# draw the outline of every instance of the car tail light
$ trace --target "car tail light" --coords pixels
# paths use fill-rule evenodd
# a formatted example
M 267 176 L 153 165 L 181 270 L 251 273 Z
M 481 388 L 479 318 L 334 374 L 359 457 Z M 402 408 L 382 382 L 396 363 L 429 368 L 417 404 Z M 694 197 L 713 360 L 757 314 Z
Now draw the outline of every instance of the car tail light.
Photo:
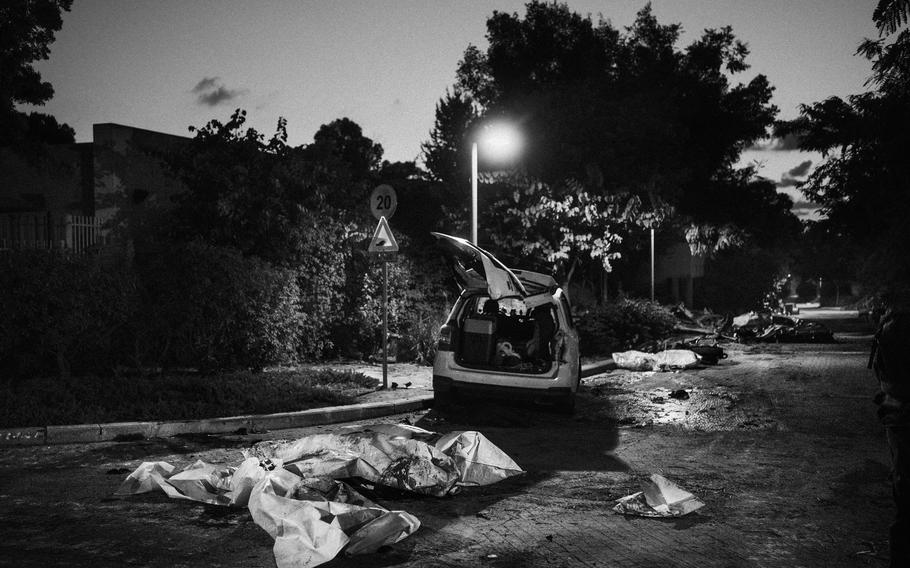
M 452 349 L 454 326 L 447 324 L 442 326 L 439 333 L 437 347 L 438 351 L 451 351 Z

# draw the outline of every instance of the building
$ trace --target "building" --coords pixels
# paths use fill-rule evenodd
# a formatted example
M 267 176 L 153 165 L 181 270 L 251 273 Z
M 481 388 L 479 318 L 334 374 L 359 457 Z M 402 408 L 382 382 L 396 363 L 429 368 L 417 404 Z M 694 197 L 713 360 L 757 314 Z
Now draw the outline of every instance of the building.
M 682 240 L 668 245 L 655 260 L 655 297 L 662 302 L 677 304 L 682 302 L 688 307 L 694 307 L 695 290 L 704 276 L 705 262 L 705 257 L 701 255 L 693 255 L 687 242 Z
M 141 203 L 148 199 L 165 199 L 182 189 L 181 184 L 166 174 L 159 156 L 186 143 L 189 138 L 110 123 L 94 124 L 92 142 L 49 146 L 42 154 L 25 154 L 10 148 L 0 148 L 0 248 L 62 248 L 80 250 L 105 241 L 115 215 L 124 202 Z

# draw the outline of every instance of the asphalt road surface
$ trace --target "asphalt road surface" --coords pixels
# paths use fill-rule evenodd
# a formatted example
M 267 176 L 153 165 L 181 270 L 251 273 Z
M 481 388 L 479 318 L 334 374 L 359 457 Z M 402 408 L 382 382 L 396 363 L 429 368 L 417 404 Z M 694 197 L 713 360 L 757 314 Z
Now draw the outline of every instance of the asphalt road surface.
M 444 498 L 379 495 L 376 499 L 389 509 L 402 509 L 418 517 L 423 525 L 416 534 L 381 552 L 364 556 L 338 557 L 325 567 L 425 566 L 553 567 L 557 566 L 664 567 L 804 566 L 809 567 L 887 566 L 887 528 L 892 515 L 887 447 L 871 401 L 877 385 L 865 367 L 871 331 L 846 313 L 819 311 L 803 315 L 821 319 L 837 331 L 837 344 L 732 345 L 720 365 L 673 373 L 640 373 L 618 370 L 586 378 L 575 416 L 567 417 L 534 407 L 479 401 L 462 402 L 445 414 L 428 411 L 386 418 L 389 423 L 404 420 L 433 431 L 480 430 L 528 472 L 523 476 Z M 129 442 L 0 449 L 0 566 L 274 566 L 271 537 L 254 524 L 247 511 L 172 500 L 160 493 L 116 498 L 112 493 L 141 461 L 167 461 L 181 468 L 197 460 L 236 465 L 242 449 L 262 439 L 289 438 L 336 429 L 338 425 L 243 436 L 195 436 Z M 618 498 L 637 491 L 652 472 L 662 474 L 703 501 L 706 506 L 690 515 L 669 520 L 619 515 L 611 509 Z

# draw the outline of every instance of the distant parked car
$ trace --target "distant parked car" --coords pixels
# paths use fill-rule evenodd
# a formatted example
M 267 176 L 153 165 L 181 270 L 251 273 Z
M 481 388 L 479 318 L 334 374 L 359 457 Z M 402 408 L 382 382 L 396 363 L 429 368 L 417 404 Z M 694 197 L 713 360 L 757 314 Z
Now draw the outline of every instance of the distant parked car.
M 522 397 L 554 407 L 568 413 L 574 411 L 575 397 L 580 381 L 580 361 L 578 333 L 572 318 L 568 297 L 552 276 L 529 271 L 508 268 L 492 255 L 464 239 L 439 233 L 432 233 L 446 256 L 462 291 L 440 332 L 433 374 L 434 402 L 442 407 L 459 395 Z

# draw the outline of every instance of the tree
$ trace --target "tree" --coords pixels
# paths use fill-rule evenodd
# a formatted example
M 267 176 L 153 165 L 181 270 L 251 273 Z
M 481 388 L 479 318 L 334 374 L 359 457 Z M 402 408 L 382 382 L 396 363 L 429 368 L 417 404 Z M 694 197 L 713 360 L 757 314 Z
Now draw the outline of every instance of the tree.
M 34 69 L 34 63 L 48 58 L 55 33 L 62 28 L 62 12 L 71 10 L 72 0 L 9 0 L 0 7 L 0 108 L 0 144 L 19 148 L 22 144 L 74 142 L 74 132 L 72 128 L 45 114 L 34 112 L 27 114 L 15 109 L 18 104 L 42 105 L 52 97 L 54 92 L 50 83 L 43 81 L 39 72 Z
M 681 26 L 660 24 L 647 4 L 638 14 L 634 24 L 622 33 L 603 20 L 597 23 L 572 12 L 565 4 L 529 2 L 525 16 L 495 12 L 487 23 L 489 46 L 485 52 L 469 45 L 458 67 L 455 93 L 477 105 L 477 115 L 458 132 L 458 122 L 437 123 L 430 145 L 439 148 L 438 137 L 449 141 L 449 163 L 459 163 L 450 154 L 466 155 L 468 145 L 462 142 L 456 150 L 451 147 L 485 119 L 507 117 L 519 124 L 527 139 L 522 162 L 527 185 L 501 189 L 498 202 L 481 225 L 511 231 L 490 237 L 500 246 L 514 239 L 516 226 L 527 229 L 518 237 L 526 254 L 538 243 L 550 258 L 562 259 L 556 267 L 565 278 L 577 264 L 556 251 L 609 265 L 621 246 L 634 246 L 643 229 L 674 212 L 673 220 L 681 226 L 701 225 L 721 216 L 714 200 L 701 198 L 708 187 L 728 191 L 747 191 L 748 180 L 733 173 L 740 151 L 763 135 L 778 111 L 770 102 L 772 88 L 761 74 L 746 84 L 731 85 L 728 77 L 746 69 L 747 46 L 737 40 L 729 27 L 707 31 L 683 51 L 677 48 Z M 436 109 L 454 105 L 449 94 Z M 546 215 L 547 222 L 530 222 L 537 214 Z M 632 217 L 612 217 L 627 212 Z
M 302 159 L 313 168 L 319 163 L 318 170 L 332 178 L 324 180 L 333 188 L 325 195 L 327 204 L 340 213 L 349 212 L 364 212 L 364 205 L 375 182 L 377 172 L 381 164 L 383 152 L 382 146 L 363 135 L 361 127 L 348 118 L 341 118 L 321 126 L 314 136 L 314 142 L 300 150 Z
M 466 137 L 475 118 L 474 103 L 459 90 L 447 92 L 436 105 L 434 127 L 430 133 L 430 140 L 423 142 L 421 148 L 426 168 L 432 179 L 441 182 L 452 183 L 470 176 L 470 162 L 465 162 L 462 150 L 467 144 Z
M 910 299 L 910 262 L 903 247 L 910 237 L 910 232 L 906 220 L 910 212 L 910 163 L 906 158 L 910 142 L 910 75 L 907 56 L 910 52 L 910 31 L 906 28 L 910 7 L 909 1 L 881 0 L 872 16 L 882 36 L 877 40 L 865 40 L 857 51 L 872 61 L 873 74 L 869 82 L 876 86 L 875 90 L 845 98 L 834 97 L 802 107 L 798 119 L 777 125 L 779 135 L 798 134 L 801 149 L 821 152 L 825 158 L 800 188 L 809 199 L 820 204 L 831 229 L 853 240 L 863 253 L 856 276 L 865 283 L 868 293 L 881 295 L 891 299 L 900 298 Z

